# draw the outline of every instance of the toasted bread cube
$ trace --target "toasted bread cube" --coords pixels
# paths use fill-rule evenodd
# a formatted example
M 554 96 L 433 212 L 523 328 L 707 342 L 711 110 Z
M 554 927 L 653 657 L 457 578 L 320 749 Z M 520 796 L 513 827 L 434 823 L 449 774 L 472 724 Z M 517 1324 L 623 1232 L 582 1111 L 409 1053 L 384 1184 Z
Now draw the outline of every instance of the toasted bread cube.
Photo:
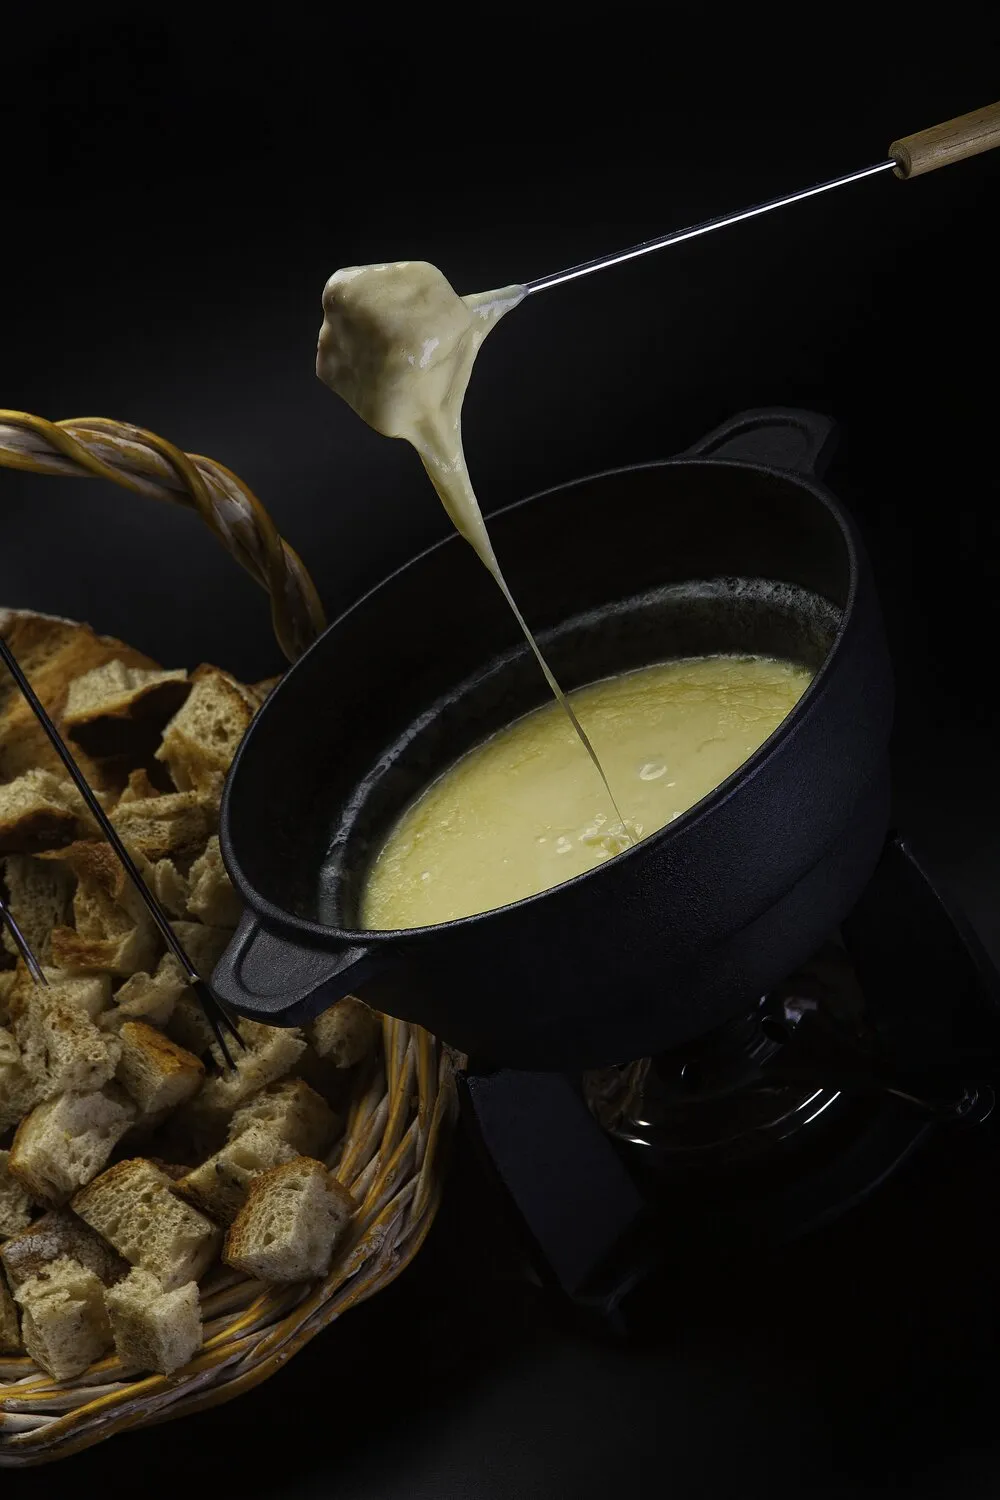
M 30 948 L 41 963 L 49 963 L 52 959 L 52 934 L 54 929 L 69 922 L 72 909 L 74 879 L 71 871 L 60 864 L 34 858 L 28 855 L 13 854 L 4 861 L 4 878 L 8 893 L 8 907 Z M 7 952 L 16 956 L 18 949 L 9 931 L 4 927 L 2 941 Z
M 166 1027 L 172 1018 L 177 1003 L 186 993 L 188 987 L 174 955 L 167 953 L 161 959 L 154 973 L 139 972 L 129 977 L 115 994 L 113 1006 L 99 1017 L 98 1024 L 102 1029 L 119 1032 L 127 1021 L 145 1021 L 149 1026 Z
M 170 1177 L 151 1163 L 140 1158 L 118 1163 L 77 1194 L 71 1203 L 74 1211 L 131 1263 L 155 1275 L 165 1290 L 174 1290 L 192 1280 L 197 1281 L 217 1255 L 221 1239 L 220 1231 L 202 1214 L 174 1194 Z
M 130 850 L 138 850 L 149 860 L 155 863 L 162 859 L 191 858 L 203 849 L 211 831 L 210 816 L 201 798 L 195 792 L 177 792 L 125 803 L 120 802 L 111 814 L 112 823 Z
M 12 1030 L 21 1052 L 21 1066 L 34 1078 L 40 1099 L 49 1099 L 64 1091 L 90 1092 L 99 1089 L 113 1077 L 121 1051 L 119 1039 L 99 1030 L 81 1006 L 60 997 L 59 990 L 38 989 L 14 992 L 10 1002 Z
M 167 765 L 176 786 L 182 790 L 195 790 L 204 796 L 218 799 L 232 759 L 253 717 L 254 705 L 233 679 L 218 669 L 203 665 L 191 674 L 192 690 L 184 705 L 166 727 L 156 758 Z
M 8 1004 L 10 994 L 15 985 L 17 978 L 17 970 L 12 969 L 0 969 L 0 1024 L 6 1023 L 8 1016 Z
M 245 1202 L 251 1182 L 263 1172 L 284 1162 L 294 1160 L 298 1153 L 274 1135 L 258 1126 L 247 1130 L 178 1181 L 178 1190 L 221 1223 L 231 1223 Z
M 0 1132 L 16 1126 L 39 1100 L 39 1085 L 23 1065 L 20 1049 L 13 1035 L 7 1030 L 0 1028 Z
M 251 1277 L 279 1284 L 325 1277 L 329 1270 L 334 1247 L 356 1208 L 350 1193 L 321 1163 L 300 1156 L 261 1175 L 251 1183 L 247 1200 L 227 1234 L 223 1256 L 225 1263 Z
M 355 997 L 347 996 L 315 1018 L 307 1032 L 312 1045 L 320 1056 L 333 1062 L 337 1068 L 346 1068 L 353 1066 L 371 1052 L 376 1043 L 380 1027 L 380 1020 L 369 1007 Z
M 212 835 L 202 855 L 192 863 L 189 875 L 188 911 L 207 925 L 223 928 L 235 928 L 242 914 L 242 903 L 230 880 L 222 859 L 218 835 Z
M 74 926 L 59 926 L 52 932 L 52 959 L 60 968 L 89 972 L 104 970 L 123 976 L 151 968 L 161 947 L 161 938 L 143 902 L 113 850 L 108 844 L 81 842 L 44 856 L 47 862 L 71 870 L 78 882 L 72 902 Z M 138 849 L 132 849 L 133 858 L 144 880 L 152 880 L 152 867 Z
M 116 1077 L 137 1105 L 142 1116 L 147 1117 L 162 1114 L 191 1098 L 198 1091 L 205 1073 L 204 1064 L 196 1057 L 144 1022 L 127 1021 L 119 1032 L 122 1049 Z
M 38 1104 L 19 1124 L 10 1153 L 9 1171 L 37 1202 L 59 1205 L 102 1171 L 111 1153 L 135 1118 L 135 1107 L 123 1092 L 112 1084 L 101 1090 L 85 1093 L 67 1092 Z
M 229 1140 L 234 1140 L 245 1131 L 260 1126 L 290 1146 L 299 1155 L 320 1159 L 335 1138 L 339 1121 L 325 1099 L 300 1078 L 293 1078 L 270 1086 L 254 1096 L 234 1113 L 228 1131 Z
M 155 745 L 161 729 L 178 709 L 188 692 L 187 675 L 183 670 L 162 671 L 127 666 L 121 659 L 115 659 L 78 676 L 70 683 L 62 718 L 65 730 L 72 739 L 91 755 L 102 757 L 121 755 Z
M 22 1348 L 17 1310 L 3 1277 L 0 1275 L 0 1354 L 16 1354 L 21 1352 Z
M 218 961 L 232 937 L 232 931 L 202 924 L 198 922 L 173 922 L 172 926 L 175 933 L 197 973 L 204 979 L 209 980 Z
M 110 1348 L 113 1342 L 110 1323 L 105 1306 L 103 1284 L 94 1273 L 70 1258 L 55 1261 L 18 1287 L 13 1296 L 22 1309 L 22 1338 L 26 1351 L 37 1364 L 55 1379 L 64 1380 L 79 1375 Z
M 144 767 L 129 773 L 127 783 L 114 803 L 115 807 L 128 803 L 153 798 L 162 794 L 161 789 L 154 785 Z
M 0 1259 L 10 1285 L 15 1288 L 57 1259 L 68 1257 L 89 1269 L 106 1285 L 111 1285 L 127 1273 L 128 1265 L 114 1250 L 75 1215 L 66 1209 L 57 1209 L 44 1214 L 27 1229 L 0 1245 Z
M 0 1149 L 0 1239 L 16 1235 L 29 1226 L 32 1216 L 32 1204 L 22 1185 L 9 1169 L 10 1152 Z
M 252 1021 L 241 1020 L 238 1025 L 247 1050 L 234 1053 L 235 1068 L 208 1078 L 192 1107 L 205 1120 L 226 1121 L 240 1105 L 269 1084 L 275 1082 L 289 1072 L 305 1049 L 305 1042 L 299 1030 L 269 1027 Z M 217 1044 L 213 1044 L 212 1050 L 218 1063 Z
M 153 868 L 153 884 L 154 892 L 161 904 L 170 916 L 181 918 L 187 910 L 189 895 L 189 880 L 177 868 L 172 859 L 165 857 L 157 861 Z
M 0 853 L 29 854 L 69 843 L 93 830 L 93 823 L 80 795 L 72 783 L 44 769 L 31 769 L 5 785 L 0 785 Z
M 213 1029 L 197 996 L 185 985 L 184 990 L 174 1006 L 166 1028 L 169 1036 L 188 1051 L 199 1056 L 209 1051 L 215 1039 Z
M 127 1278 L 104 1294 L 117 1352 L 122 1360 L 136 1369 L 171 1374 L 189 1362 L 201 1346 L 203 1337 L 198 1283 L 191 1281 L 171 1292 L 164 1292 L 156 1278 L 148 1272 L 135 1267 Z

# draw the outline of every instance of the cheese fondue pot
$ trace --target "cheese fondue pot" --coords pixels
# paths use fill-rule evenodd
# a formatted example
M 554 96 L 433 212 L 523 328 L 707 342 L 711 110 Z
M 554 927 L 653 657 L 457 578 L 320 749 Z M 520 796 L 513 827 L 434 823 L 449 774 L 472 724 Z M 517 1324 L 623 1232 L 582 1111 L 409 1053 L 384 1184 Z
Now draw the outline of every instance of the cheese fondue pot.
M 833 441 L 833 424 L 816 414 L 784 409 L 743 413 L 675 459 L 604 473 L 546 491 L 490 517 L 491 535 L 514 594 L 564 689 L 670 658 L 721 652 L 762 653 L 802 662 L 817 673 L 792 713 L 742 767 L 683 816 L 619 856 L 567 883 L 499 910 L 425 929 L 369 932 L 355 922 L 365 870 L 395 819 L 425 786 L 482 739 L 550 698 L 547 687 L 495 584 L 457 534 L 412 560 L 344 613 L 291 669 L 257 715 L 235 759 L 222 800 L 220 835 L 225 864 L 247 910 L 212 979 L 217 992 L 238 1013 L 276 1026 L 299 1024 L 347 993 L 358 993 L 379 1010 L 422 1025 L 477 1062 L 544 1070 L 611 1065 L 689 1042 L 742 1013 L 820 947 L 855 904 L 879 861 L 889 818 L 888 742 L 892 712 L 891 670 L 869 564 L 851 519 L 820 482 Z

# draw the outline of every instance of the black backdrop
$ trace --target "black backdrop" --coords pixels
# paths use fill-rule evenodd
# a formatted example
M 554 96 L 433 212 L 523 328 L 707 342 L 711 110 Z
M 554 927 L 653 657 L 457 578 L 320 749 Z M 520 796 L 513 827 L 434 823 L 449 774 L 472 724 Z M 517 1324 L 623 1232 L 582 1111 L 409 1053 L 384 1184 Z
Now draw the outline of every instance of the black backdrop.
M 525 278 L 879 160 L 892 138 L 987 102 L 999 93 L 997 28 L 915 51 L 864 33 L 831 47 L 829 14 L 796 46 L 761 25 L 736 39 L 719 15 L 698 35 L 665 36 L 663 11 L 622 5 L 610 12 L 554 15 L 519 8 L 490 34 L 454 23 L 447 53 L 473 70 L 465 78 L 430 58 L 423 16 L 373 11 L 368 21 L 317 12 L 314 20 L 141 19 L 91 13 L 84 22 L 5 20 L 0 401 L 50 418 L 101 414 L 135 422 L 230 466 L 254 488 L 312 570 L 331 614 L 446 525 L 410 451 L 368 433 L 314 378 L 322 283 L 339 264 L 418 255 L 438 263 L 462 291 Z M 880 178 L 537 298 L 502 324 L 480 360 L 466 410 L 467 453 L 486 509 L 585 471 L 676 452 L 740 407 L 777 403 L 815 407 L 840 420 L 844 437 L 831 481 L 853 504 L 874 553 L 900 680 L 896 765 L 901 815 L 955 881 L 988 941 L 995 943 L 1000 815 L 995 766 L 997 580 L 996 153 L 907 184 Z M 255 677 L 279 666 L 263 596 L 191 517 L 99 483 L 0 473 L 0 602 L 83 617 L 174 664 L 210 659 Z M 448 1408 L 443 1393 L 471 1362 L 485 1382 L 490 1363 L 467 1330 L 454 1360 L 431 1360 L 436 1417 L 416 1449 L 435 1448 L 435 1429 L 460 1442 L 440 1470 L 381 1460 L 384 1489 L 358 1481 L 373 1432 L 402 1443 L 400 1401 L 380 1418 L 355 1400 L 350 1493 L 535 1495 L 592 1494 L 626 1471 L 651 1412 L 641 1393 L 675 1400 L 648 1366 L 615 1367 L 558 1343 L 501 1395 L 491 1386 L 478 1417 Z M 728 1355 L 728 1394 L 706 1373 L 714 1355 L 692 1351 L 676 1377 L 702 1390 L 704 1429 L 686 1438 L 688 1494 L 727 1493 L 711 1412 L 744 1433 L 753 1363 Z M 438 1316 L 476 1324 L 500 1283 L 466 1284 L 467 1258 L 441 1248 L 428 1261 Z M 517 1480 L 479 1458 L 504 1429 L 522 1464 Z M 568 1465 L 588 1400 L 612 1415 Z M 414 1338 L 433 1338 L 402 1285 L 391 1304 Z M 292 1430 L 304 1445 L 288 1474 L 321 1472 L 304 1417 Z M 372 1308 L 358 1316 L 353 1348 L 386 1335 Z M 814 1454 L 817 1479 L 849 1461 L 835 1445 Z M 552 1431 L 526 1412 L 550 1401 L 561 1414 Z M 273 1463 L 260 1469 L 256 1491 L 281 1490 Z M 903 1446 L 882 1454 L 883 1477 L 903 1465 Z M 231 1416 L 215 1440 L 231 1442 L 240 1422 Z M 282 1400 L 278 1381 L 253 1411 Z

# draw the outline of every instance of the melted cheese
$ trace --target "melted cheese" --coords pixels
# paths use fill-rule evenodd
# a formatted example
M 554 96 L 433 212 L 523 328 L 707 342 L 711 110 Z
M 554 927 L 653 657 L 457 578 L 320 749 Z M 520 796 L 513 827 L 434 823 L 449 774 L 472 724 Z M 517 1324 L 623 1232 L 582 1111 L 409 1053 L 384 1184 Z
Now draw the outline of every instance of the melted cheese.
M 520 719 L 469 753 L 423 793 L 392 829 L 367 876 L 361 903 L 361 925 L 368 930 L 425 927 L 493 909 L 548 889 L 601 864 L 625 846 L 620 832 L 612 829 L 606 803 L 564 715 L 552 704 Z M 764 658 L 712 657 L 672 662 L 621 675 L 575 692 L 571 700 L 617 792 L 636 839 L 648 836 L 682 814 L 728 777 L 766 740 L 794 706 L 812 678 L 807 668 Z

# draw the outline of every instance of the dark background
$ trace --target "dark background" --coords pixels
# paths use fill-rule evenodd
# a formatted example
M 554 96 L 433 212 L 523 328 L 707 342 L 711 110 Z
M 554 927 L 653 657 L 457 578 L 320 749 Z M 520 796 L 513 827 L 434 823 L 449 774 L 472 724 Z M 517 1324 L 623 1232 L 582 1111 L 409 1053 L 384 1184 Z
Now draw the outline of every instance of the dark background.
M 799 43 L 760 27 L 735 37 L 720 13 L 702 35 L 665 33 L 663 11 L 622 5 L 589 18 L 516 10 L 481 35 L 456 26 L 435 63 L 423 16 L 317 14 L 315 21 L 134 20 L 91 12 L 81 23 L 6 21 L 0 401 L 49 418 L 100 414 L 134 422 L 231 467 L 251 485 L 312 571 L 331 615 L 446 526 L 412 453 L 365 430 L 312 373 L 322 285 L 337 265 L 410 256 L 437 262 L 462 292 L 525 278 L 878 161 L 891 139 L 992 100 L 1000 77 L 997 28 L 915 49 L 865 33 L 831 42 L 832 13 Z M 418 1264 L 384 1298 L 353 1314 L 268 1386 L 221 1414 L 123 1441 L 73 1463 L 78 1475 L 109 1490 L 156 1464 L 166 1480 L 265 1495 L 587 1497 L 617 1486 L 686 1496 L 861 1493 L 996 1494 L 996 1166 L 986 1154 L 929 1162 L 823 1241 L 730 1287 L 683 1288 L 676 1336 L 653 1353 L 610 1353 L 558 1331 L 517 1273 L 469 1167 L 459 1165 L 447 1209 Z M 996 153 L 907 184 L 882 177 L 537 298 L 500 325 L 478 366 L 465 413 L 468 457 L 486 510 L 586 471 L 676 453 L 739 408 L 778 403 L 831 412 L 844 430 L 831 484 L 853 505 L 873 553 L 900 682 L 895 761 L 900 819 L 959 893 L 990 946 L 999 952 L 996 632 L 998 608 Z M 100 483 L 1 474 L 0 602 L 83 617 L 173 665 L 211 659 L 251 678 L 279 668 L 264 597 L 190 515 Z

